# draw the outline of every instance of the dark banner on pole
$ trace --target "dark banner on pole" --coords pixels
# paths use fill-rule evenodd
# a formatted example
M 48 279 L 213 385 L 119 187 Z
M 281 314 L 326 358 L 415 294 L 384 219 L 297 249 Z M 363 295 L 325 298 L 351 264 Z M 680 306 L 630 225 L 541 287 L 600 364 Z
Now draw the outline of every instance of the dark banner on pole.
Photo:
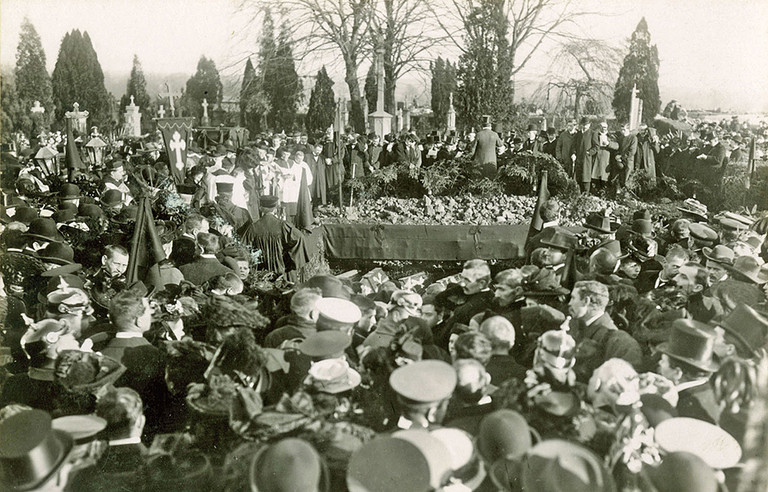
M 170 168 L 170 172 L 176 184 L 182 183 L 185 178 L 185 166 L 187 154 L 187 146 L 191 142 L 192 134 L 192 125 L 195 118 L 187 117 L 178 117 L 176 118 L 156 118 L 157 127 L 162 133 L 164 142 L 169 160 Z

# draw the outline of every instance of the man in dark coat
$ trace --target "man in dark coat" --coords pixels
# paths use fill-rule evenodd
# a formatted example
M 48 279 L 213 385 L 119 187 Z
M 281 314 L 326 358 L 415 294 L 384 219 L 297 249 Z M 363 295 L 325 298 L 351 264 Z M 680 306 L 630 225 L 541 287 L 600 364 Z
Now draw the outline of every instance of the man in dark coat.
M 224 181 L 220 181 L 216 183 L 217 194 L 214 202 L 211 206 L 212 211 L 228 222 L 233 227 L 234 231 L 238 231 L 251 220 L 250 213 L 245 209 L 236 205 L 232 202 L 232 198 L 234 183 L 231 179 Z
M 574 153 L 576 156 L 574 175 L 580 186 L 582 193 L 590 193 L 592 177 L 592 167 L 594 156 L 598 150 L 593 145 L 593 136 L 590 130 L 591 122 L 585 117 L 580 122 L 581 128 L 574 136 Z
M 658 349 L 662 354 L 658 367 L 658 373 L 675 383 L 679 398 L 677 408 L 679 416 L 699 419 L 717 425 L 721 414 L 721 410 L 710 382 L 711 375 L 719 368 L 713 357 L 715 333 L 707 324 L 688 319 L 678 319 L 673 322 L 667 342 L 661 344 Z
M 572 156 L 575 155 L 575 137 L 578 130 L 578 126 L 576 120 L 570 120 L 567 129 L 563 130 L 557 138 L 555 149 L 555 157 L 561 164 L 569 176 L 573 176 L 573 163 Z
M 635 158 L 635 168 L 638 170 L 644 170 L 651 181 L 655 183 L 656 177 L 656 164 L 655 160 L 656 156 L 660 150 L 659 136 L 655 133 L 655 129 L 648 128 L 646 124 L 641 124 L 639 128 L 638 137 L 638 149 Z
M 270 348 L 279 348 L 282 343 L 288 340 L 304 339 L 317 332 L 316 323 L 318 312 L 317 302 L 321 299 L 321 290 L 313 288 L 301 288 L 291 298 L 291 314 L 286 317 L 285 324 L 271 332 L 267 335 L 264 342 L 264 346 Z
M 320 140 L 310 146 L 311 150 L 305 154 L 305 161 L 309 165 L 313 178 L 312 186 L 310 186 L 310 192 L 313 204 L 318 205 L 327 203 L 326 175 L 325 168 L 325 159 L 323 156 L 323 145 Z
M 302 233 L 292 225 L 275 216 L 275 212 L 278 204 L 278 198 L 269 195 L 261 197 L 260 208 L 262 212 L 262 217 L 247 228 L 242 237 L 243 243 L 252 245 L 255 250 L 261 251 L 264 269 L 280 274 L 293 270 L 303 265 L 303 259 L 300 250 L 300 243 L 303 238 Z
M 718 136 L 714 134 L 711 136 L 709 146 L 705 148 L 705 151 L 698 155 L 697 158 L 700 162 L 704 163 L 714 168 L 724 168 L 727 162 L 726 152 L 726 148 L 719 140 Z
M 622 358 L 638 369 L 642 361 L 642 351 L 638 343 L 627 333 L 619 330 L 605 310 L 609 300 L 608 286 L 596 281 L 580 281 L 575 284 L 569 305 L 569 314 L 573 317 L 570 323 L 572 335 L 577 342 L 577 352 L 574 370 L 579 380 L 587 382 L 596 368 L 609 359 L 614 358 Z
M 185 280 L 199 286 L 211 278 L 229 273 L 234 273 L 234 271 L 221 263 L 216 256 L 220 249 L 219 238 L 213 234 L 207 233 L 200 233 L 197 237 L 197 242 L 202 251 L 199 257 L 189 264 L 182 265 L 179 269 L 184 276 Z
M 209 224 L 207 219 L 199 214 L 192 214 L 186 217 L 184 224 L 184 231 L 181 236 L 173 241 L 172 250 L 169 258 L 177 267 L 193 262 L 198 252 L 197 241 L 197 235 L 202 232 L 208 233 L 209 229 Z
M 542 143 L 539 137 L 539 133 L 538 129 L 536 125 L 530 124 L 527 129 L 527 139 L 523 143 L 522 151 L 530 151 L 537 154 L 542 151 Z
M 491 129 L 491 120 L 490 116 L 483 116 L 483 127 L 477 134 L 475 139 L 474 146 L 473 161 L 475 165 L 484 168 L 484 174 L 494 175 L 496 171 L 497 161 L 497 148 L 504 145 L 498 134 Z
M 622 126 L 621 132 L 618 136 L 618 150 L 615 156 L 615 164 L 618 186 L 619 188 L 627 186 L 629 178 L 634 171 L 635 157 L 638 145 L 637 136 L 630 132 L 629 125 L 625 123 Z
M 161 351 L 155 347 L 143 336 L 150 328 L 152 321 L 152 311 L 148 299 L 131 290 L 126 290 L 116 295 L 110 303 L 109 316 L 116 333 L 101 351 L 103 355 L 114 359 L 126 366 L 126 371 L 115 384 L 116 387 L 129 387 L 138 392 L 145 405 L 145 414 L 152 425 L 160 421 L 167 395 L 167 390 L 164 379 L 165 371 L 165 362 Z

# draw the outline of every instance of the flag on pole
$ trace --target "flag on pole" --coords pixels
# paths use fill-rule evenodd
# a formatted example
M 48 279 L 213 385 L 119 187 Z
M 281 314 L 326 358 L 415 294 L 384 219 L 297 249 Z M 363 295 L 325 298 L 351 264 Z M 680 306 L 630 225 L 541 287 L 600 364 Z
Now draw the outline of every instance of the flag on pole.
M 310 226 L 314 223 L 314 217 L 312 211 L 312 204 L 307 182 L 306 170 L 303 168 L 300 184 L 297 205 L 297 213 L 295 217 L 294 224 L 299 230 L 308 230 Z
M 160 240 L 156 230 L 151 208 L 151 197 L 142 195 L 138 200 L 138 207 L 133 236 L 131 242 L 130 254 L 126 274 L 127 286 L 139 280 L 142 280 L 149 268 L 165 259 L 165 254 Z
M 192 124 L 195 118 L 187 117 L 177 117 L 175 118 L 156 118 L 157 128 L 161 131 L 169 160 L 170 172 L 175 184 L 180 184 L 184 182 L 185 178 L 187 154 L 187 143 L 191 141 L 192 133 Z
M 538 185 L 538 195 L 532 219 L 529 228 L 525 244 L 527 245 L 531 238 L 542 231 L 543 220 L 540 214 L 540 210 L 543 205 L 550 197 L 548 189 L 548 174 L 547 170 L 541 170 L 540 173 Z

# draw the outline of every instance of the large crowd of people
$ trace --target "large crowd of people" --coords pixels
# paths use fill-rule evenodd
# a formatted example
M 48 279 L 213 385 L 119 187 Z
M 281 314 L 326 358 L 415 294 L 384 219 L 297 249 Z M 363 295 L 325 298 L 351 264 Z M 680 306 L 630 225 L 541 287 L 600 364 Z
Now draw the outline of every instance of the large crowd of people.
M 550 198 L 538 208 L 543 224 L 530 235 L 518 267 L 500 270 L 494 262 L 473 258 L 449 278 L 396 282 L 383 271 L 296 276 L 308 260 L 302 207 L 325 203 L 340 182 L 395 162 L 420 166 L 468 152 L 484 167 L 507 151 L 550 152 L 587 191 L 625 183 L 634 166 L 653 168 L 660 139 L 646 130 L 607 135 L 607 124 L 574 121 L 560 134 L 530 128 L 525 140 L 495 133 L 487 120 L 478 134 L 391 138 L 354 136 L 342 150 L 330 135 L 312 141 L 305 135 L 264 135 L 238 149 L 230 140 L 205 152 L 194 142 L 187 148 L 186 179 L 174 183 L 162 150 L 150 143 L 117 145 L 103 166 L 69 158 L 51 170 L 33 158 L 45 140 L 16 155 L 4 154 L 0 272 L 2 328 L 0 350 L 0 486 L 2 490 L 448 491 L 689 491 L 744 490 L 750 419 L 764 374 L 768 328 L 768 217 L 723 211 L 715 215 L 693 197 L 680 204 L 677 216 L 659 217 L 644 209 L 620 218 L 603 209 L 587 214 L 580 230 L 560 226 L 561 202 Z M 718 167 L 720 125 L 701 133 L 709 143 L 700 156 Z

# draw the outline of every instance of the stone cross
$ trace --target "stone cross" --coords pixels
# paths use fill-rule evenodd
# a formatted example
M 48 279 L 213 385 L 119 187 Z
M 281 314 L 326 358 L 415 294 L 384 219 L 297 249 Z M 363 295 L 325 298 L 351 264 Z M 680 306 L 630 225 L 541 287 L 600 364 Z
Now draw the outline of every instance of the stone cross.
M 168 97 L 172 117 L 175 117 L 175 107 L 173 101 L 174 97 L 180 97 L 182 93 L 178 92 L 172 92 L 168 84 L 166 82 L 165 86 L 166 88 L 166 92 L 159 95 L 162 97 Z
M 77 102 L 73 103 L 74 113 L 79 113 L 79 103 Z
M 35 100 L 33 106 L 30 111 L 34 114 L 41 114 L 45 112 L 45 108 L 41 106 L 40 102 L 36 100 L 36 102 Z
M 134 96 L 132 94 L 130 97 L 130 106 L 135 106 L 134 100 Z
M 160 118 L 164 118 L 164 116 L 166 112 L 163 105 L 160 105 L 160 107 L 158 111 L 158 114 Z
M 204 98 L 202 103 L 203 111 L 203 118 L 208 118 L 208 114 L 207 110 L 209 105 L 206 98 Z
M 75 102 L 73 105 L 73 111 L 65 112 L 65 117 L 73 120 L 73 125 L 74 129 L 81 133 L 86 133 L 88 129 L 87 124 L 87 118 L 89 115 L 89 111 L 79 111 L 79 103 Z
M 175 151 L 176 161 L 176 168 L 180 170 L 184 168 L 184 163 L 182 159 L 182 151 L 186 149 L 186 144 L 185 140 L 181 139 L 181 134 L 177 131 L 175 131 L 172 136 L 172 140 L 169 145 L 170 150 Z

